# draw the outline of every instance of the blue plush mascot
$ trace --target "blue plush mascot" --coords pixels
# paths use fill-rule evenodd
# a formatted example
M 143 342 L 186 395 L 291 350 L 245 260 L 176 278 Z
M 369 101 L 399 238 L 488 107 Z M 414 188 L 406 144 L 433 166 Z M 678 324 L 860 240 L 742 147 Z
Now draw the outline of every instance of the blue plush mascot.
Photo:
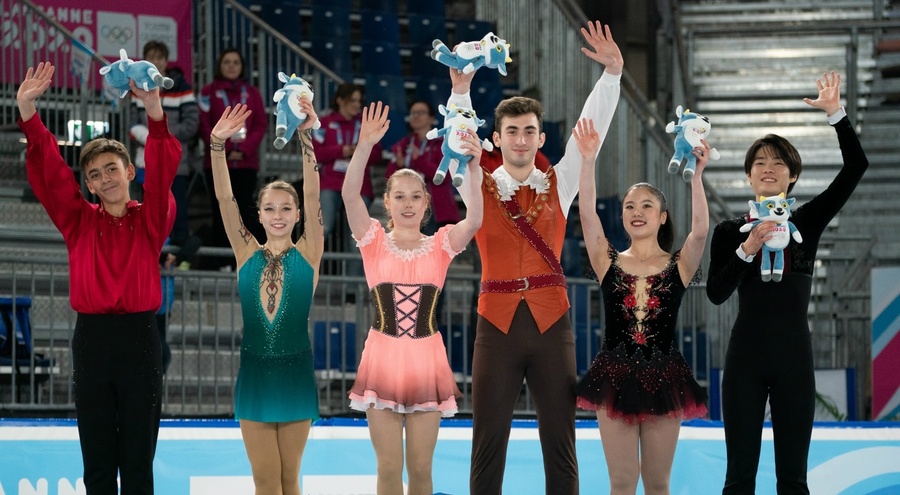
M 174 86 L 174 81 L 170 78 L 163 76 L 153 64 L 147 61 L 134 61 L 128 58 L 126 50 L 120 48 L 120 59 L 100 69 L 99 73 L 104 76 L 109 85 L 120 91 L 120 98 L 124 98 L 130 90 L 129 80 L 133 79 L 138 87 L 146 91 L 150 91 L 158 86 L 168 89 Z

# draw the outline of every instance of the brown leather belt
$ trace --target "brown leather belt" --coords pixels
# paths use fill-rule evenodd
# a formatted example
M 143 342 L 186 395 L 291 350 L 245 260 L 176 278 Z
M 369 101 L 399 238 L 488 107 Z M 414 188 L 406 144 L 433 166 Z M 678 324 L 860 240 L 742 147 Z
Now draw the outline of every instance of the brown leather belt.
M 504 280 L 486 280 L 481 282 L 481 293 L 511 293 L 540 288 L 554 286 L 567 286 L 566 277 L 561 274 L 552 273 L 548 274 L 534 275 L 516 279 Z

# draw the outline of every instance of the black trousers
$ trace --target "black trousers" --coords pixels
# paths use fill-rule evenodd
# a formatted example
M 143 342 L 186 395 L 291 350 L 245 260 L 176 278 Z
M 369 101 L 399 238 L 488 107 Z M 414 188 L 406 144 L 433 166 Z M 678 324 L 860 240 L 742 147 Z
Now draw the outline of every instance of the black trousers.
M 153 466 L 161 413 L 162 373 L 161 350 L 154 311 L 140 313 L 116 315 L 78 314 L 72 343 L 76 416 L 84 466 L 84 482 L 87 495 L 114 495 L 118 493 L 117 474 L 121 479 L 121 495 L 153 495 Z
M 723 495 L 753 495 L 756 490 L 755 486 L 761 447 L 761 439 L 767 398 L 770 404 L 778 495 L 808 495 L 807 476 L 807 465 L 815 408 L 815 380 L 809 331 L 805 328 L 774 326 L 772 329 L 754 329 L 750 331 L 733 331 L 726 355 L 722 387 L 722 406 L 727 455 L 727 469 Z
M 541 335 L 527 305 L 523 299 L 517 307 L 509 332 L 505 334 L 482 317 L 478 318 L 473 360 L 473 443 L 469 492 L 473 495 L 495 495 L 501 493 L 507 450 L 514 410 L 525 379 L 535 406 L 545 474 L 545 494 L 578 495 L 578 473 L 575 449 L 575 401 L 574 388 L 576 381 L 574 336 L 568 316 L 564 316 Z

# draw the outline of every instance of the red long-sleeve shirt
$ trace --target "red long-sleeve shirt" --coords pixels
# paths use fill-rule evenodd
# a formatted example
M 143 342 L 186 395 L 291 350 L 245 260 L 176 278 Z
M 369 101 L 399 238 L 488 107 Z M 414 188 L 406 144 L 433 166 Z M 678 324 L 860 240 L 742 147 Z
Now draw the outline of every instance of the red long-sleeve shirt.
M 46 128 L 37 114 L 27 121 L 19 120 L 19 125 L 27 140 L 26 168 L 29 182 L 35 194 L 64 238 L 68 249 L 70 270 L 70 303 L 75 312 L 91 314 L 120 314 L 159 310 L 161 298 L 159 258 L 162 247 L 173 225 L 176 205 L 170 190 L 181 158 L 181 144 L 169 131 L 167 120 L 149 121 L 149 134 L 145 149 L 144 203 L 129 201 L 126 216 L 117 219 L 106 213 L 100 205 L 89 203 L 84 197 L 72 171 L 60 154 L 56 137 Z

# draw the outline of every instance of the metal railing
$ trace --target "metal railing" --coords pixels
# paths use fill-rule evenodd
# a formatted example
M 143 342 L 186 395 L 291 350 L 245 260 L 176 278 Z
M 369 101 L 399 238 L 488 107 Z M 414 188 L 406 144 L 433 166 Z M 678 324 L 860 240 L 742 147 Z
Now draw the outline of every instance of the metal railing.
M 176 298 L 167 319 L 167 335 L 173 358 L 164 381 L 163 412 L 167 417 L 230 416 L 233 412 L 233 393 L 239 365 L 242 322 L 235 274 L 212 271 L 173 271 L 165 274 L 174 278 Z M 0 258 L 0 295 L 30 299 L 30 346 L 35 354 L 27 358 L 38 359 L 38 355 L 54 361 L 50 369 L 28 368 L 17 371 L 0 368 L 0 410 L 61 414 L 73 411 L 71 342 L 76 316 L 69 304 L 67 258 L 14 256 Z M 308 330 L 314 352 L 322 415 L 350 414 L 347 396 L 374 312 L 364 278 L 323 274 L 316 290 Z M 459 404 L 461 413 L 471 413 L 471 361 L 479 274 L 466 271 L 464 258 L 450 271 L 441 299 L 438 319 L 451 365 L 464 395 Z M 722 330 L 730 327 L 734 307 L 709 305 L 703 286 L 692 286 L 684 298 L 678 321 L 678 343 L 700 382 L 706 384 L 711 368 L 720 367 L 724 354 Z M 576 337 L 576 361 L 579 374 L 584 374 L 598 350 L 605 327 L 597 282 L 585 279 L 569 278 L 571 308 L 569 314 Z M 535 413 L 525 387 L 516 410 L 519 415 Z M 328 252 L 329 257 L 344 262 L 354 258 L 350 255 L 336 256 Z M 13 334 L 20 323 L 13 321 Z

